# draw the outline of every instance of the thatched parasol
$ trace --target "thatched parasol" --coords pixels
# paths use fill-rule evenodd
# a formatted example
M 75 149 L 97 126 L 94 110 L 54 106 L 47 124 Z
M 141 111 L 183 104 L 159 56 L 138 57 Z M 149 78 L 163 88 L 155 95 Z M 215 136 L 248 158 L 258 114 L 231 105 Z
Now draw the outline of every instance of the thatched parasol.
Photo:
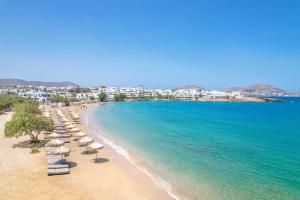
M 47 146 L 52 147 L 59 147 L 63 145 L 64 143 L 65 142 L 59 139 L 54 139 L 52 140 L 48 142 L 47 141 Z
M 88 144 L 88 148 L 94 151 L 96 156 L 95 162 L 97 159 L 98 150 L 102 149 L 103 147 L 104 149 L 104 145 L 101 144 L 96 142 L 91 143 L 89 146 Z
M 86 136 L 82 138 L 78 141 L 78 142 L 80 146 L 85 146 L 90 144 L 95 140 L 93 138 Z
M 46 139 L 59 138 L 60 136 L 60 135 L 56 133 L 52 133 L 50 134 L 45 136 Z
M 75 138 L 78 139 L 79 139 L 87 135 L 86 133 L 82 132 L 78 132 L 74 134 Z
M 72 132 L 79 132 L 82 131 L 78 128 L 73 128 L 69 131 Z
M 60 147 L 59 147 L 55 149 L 51 152 L 51 154 L 56 155 L 62 155 L 62 157 L 68 155 L 71 151 L 68 147 L 62 146 Z

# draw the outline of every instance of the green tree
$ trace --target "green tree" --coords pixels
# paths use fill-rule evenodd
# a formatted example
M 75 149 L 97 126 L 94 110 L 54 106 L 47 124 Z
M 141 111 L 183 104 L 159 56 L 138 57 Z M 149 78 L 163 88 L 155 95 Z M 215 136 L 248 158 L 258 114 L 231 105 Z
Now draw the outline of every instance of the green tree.
M 19 112 L 25 112 L 35 114 L 41 114 L 41 112 L 38 107 L 39 107 L 39 103 L 37 101 L 31 100 L 26 100 L 28 101 L 23 101 L 25 102 L 15 104 L 13 108 L 13 111 L 18 113 Z
M 105 101 L 107 97 L 107 94 L 103 92 L 102 91 L 99 95 L 98 93 L 98 97 L 101 102 Z
M 65 104 L 65 106 L 70 106 L 70 102 L 68 98 L 65 98 L 64 102 Z
M 94 96 L 90 96 L 89 99 L 91 100 L 95 100 L 95 97 Z
M 53 103 L 57 103 L 61 102 L 65 103 L 65 106 L 70 106 L 70 102 L 69 99 L 59 95 L 54 95 L 53 97 L 52 95 L 51 102 Z
M 117 93 L 114 97 L 115 101 L 124 101 L 126 99 L 126 95 L 122 93 L 118 94 Z
M 41 132 L 42 131 L 46 130 L 48 131 L 52 131 L 54 127 L 53 128 L 53 124 L 52 120 L 50 120 L 44 117 L 43 116 L 25 112 L 19 112 L 21 113 L 16 113 L 11 120 L 11 121 L 7 122 L 5 126 L 5 136 L 8 137 L 18 137 L 28 135 L 30 136 L 32 142 L 35 143 L 39 142 L 39 138 L 38 137 Z
M 52 95 L 51 102 L 53 103 L 57 103 L 66 101 L 65 100 L 65 98 L 59 95 L 54 95 L 53 97 Z
M 6 109 L 7 109 L 13 106 L 14 104 L 19 103 L 25 101 L 25 98 L 15 95 L 9 94 L 0 94 L 0 111 Z

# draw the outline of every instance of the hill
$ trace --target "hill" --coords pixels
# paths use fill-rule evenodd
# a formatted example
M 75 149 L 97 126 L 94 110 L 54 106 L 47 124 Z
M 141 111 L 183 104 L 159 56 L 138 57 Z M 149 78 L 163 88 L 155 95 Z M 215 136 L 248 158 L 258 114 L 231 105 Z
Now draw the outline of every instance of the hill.
M 189 86 L 180 87 L 175 89 L 192 89 L 201 90 L 205 90 L 205 88 L 199 86 L 191 85 L 187 85 Z
M 0 85 L 1 87 L 14 86 L 38 86 L 55 87 L 66 87 L 70 86 L 74 87 L 78 87 L 78 85 L 74 83 L 66 81 L 58 82 L 52 82 L 34 81 L 28 81 L 20 79 L 0 79 Z
M 235 87 L 227 89 L 228 92 L 237 91 L 241 92 L 241 94 L 249 96 L 279 96 L 288 94 L 288 92 L 284 90 L 273 86 L 268 84 L 256 84 L 246 87 Z

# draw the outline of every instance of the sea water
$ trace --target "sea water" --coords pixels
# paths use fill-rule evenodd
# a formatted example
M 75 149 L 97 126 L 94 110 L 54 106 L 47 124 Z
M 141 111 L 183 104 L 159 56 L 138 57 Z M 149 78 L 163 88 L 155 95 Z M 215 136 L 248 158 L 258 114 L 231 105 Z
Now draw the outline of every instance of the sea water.
M 129 155 L 139 161 L 139 165 L 143 166 L 149 172 L 160 178 L 167 186 L 172 185 L 171 193 L 183 199 L 226 200 L 242 199 L 247 200 L 254 199 L 277 200 L 300 200 L 300 98 L 284 98 L 285 102 L 275 103 L 238 103 L 204 102 L 160 101 L 149 101 L 110 103 L 97 107 L 93 112 L 94 117 L 109 134 L 110 138 L 124 148 Z

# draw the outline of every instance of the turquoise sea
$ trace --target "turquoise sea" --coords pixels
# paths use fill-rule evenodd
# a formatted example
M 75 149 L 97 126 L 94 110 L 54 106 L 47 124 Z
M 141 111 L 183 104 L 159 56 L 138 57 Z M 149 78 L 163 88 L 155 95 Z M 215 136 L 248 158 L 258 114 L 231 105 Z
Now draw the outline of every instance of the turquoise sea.
M 149 171 L 172 185 L 172 192 L 183 199 L 226 200 L 248 200 L 252 199 L 275 200 L 293 200 L 300 199 L 300 98 L 283 98 L 287 102 L 277 103 L 237 103 L 157 101 L 108 103 L 93 110 L 94 117 L 109 134 L 109 138 L 115 141 L 127 150 L 132 157 L 139 161 L 139 164 Z

